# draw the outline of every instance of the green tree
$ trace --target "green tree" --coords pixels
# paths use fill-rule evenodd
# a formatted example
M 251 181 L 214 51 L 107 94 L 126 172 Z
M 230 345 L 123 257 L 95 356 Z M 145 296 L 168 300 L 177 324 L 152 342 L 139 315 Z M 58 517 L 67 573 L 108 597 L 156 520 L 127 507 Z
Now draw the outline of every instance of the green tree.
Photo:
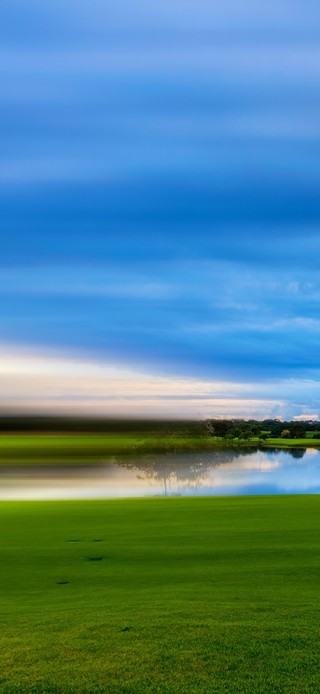
M 306 428 L 304 424 L 300 422 L 297 422 L 292 425 L 291 432 L 291 434 L 293 438 L 305 438 L 306 432 Z

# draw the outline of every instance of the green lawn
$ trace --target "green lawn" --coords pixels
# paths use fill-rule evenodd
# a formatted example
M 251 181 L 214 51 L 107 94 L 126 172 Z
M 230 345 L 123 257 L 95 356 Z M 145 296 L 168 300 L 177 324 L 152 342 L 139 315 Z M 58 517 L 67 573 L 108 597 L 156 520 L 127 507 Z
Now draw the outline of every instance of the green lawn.
M 60 464 L 85 461 L 105 462 L 106 457 L 115 454 L 130 454 L 161 451 L 190 450 L 206 448 L 216 448 L 218 443 L 207 437 L 202 439 L 189 437 L 185 438 L 166 436 L 159 437 L 148 433 L 132 435 L 133 434 L 121 434 L 4 434 L 0 435 L 0 464 L 4 465 L 11 464 L 38 464 L 51 463 Z
M 138 435 L 116 434 L 105 435 L 95 434 L 18 434 L 1 434 L 0 439 L 0 462 L 12 462 L 16 460 L 25 461 L 30 464 L 30 461 L 34 462 L 50 460 L 63 464 L 65 460 L 74 457 L 78 459 L 94 456 L 102 456 L 114 453 L 120 453 L 135 450 L 136 446 L 141 445 L 145 439 Z
M 268 438 L 264 444 L 267 447 L 285 448 L 300 447 L 304 448 L 308 447 L 319 448 L 320 446 L 320 439 L 315 439 L 305 438 L 297 439 L 283 438 L 280 437 L 276 438 Z
M 173 693 L 253 694 L 265 692 L 272 694 L 315 693 L 320 691 L 320 498 L 316 496 L 256 497 L 121 500 L 117 501 L 35 502 L 3 503 L 0 509 L 1 570 L 0 575 L 1 614 L 0 643 L 1 672 L 0 694 L 26 694 Z

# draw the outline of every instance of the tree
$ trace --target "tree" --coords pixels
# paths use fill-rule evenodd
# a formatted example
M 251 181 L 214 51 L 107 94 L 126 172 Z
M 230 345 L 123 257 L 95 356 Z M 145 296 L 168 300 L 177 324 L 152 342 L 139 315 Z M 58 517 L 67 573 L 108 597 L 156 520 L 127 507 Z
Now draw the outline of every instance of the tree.
M 253 430 L 247 429 L 243 431 L 241 437 L 242 438 L 246 440 L 253 438 L 254 434 Z
M 267 440 L 265 439 L 269 438 L 269 434 L 265 432 L 261 432 L 259 436 L 260 439 L 263 440 Z
M 242 435 L 241 429 L 238 427 L 231 427 L 226 436 L 226 438 L 230 439 L 241 438 L 241 433 Z
M 215 427 L 213 422 L 214 421 L 209 419 L 205 421 L 205 425 L 206 431 L 207 433 L 210 437 L 215 435 Z
M 293 438 L 305 438 L 306 433 L 306 429 L 304 424 L 300 422 L 295 422 L 297 423 L 294 423 L 291 429 L 291 434 Z

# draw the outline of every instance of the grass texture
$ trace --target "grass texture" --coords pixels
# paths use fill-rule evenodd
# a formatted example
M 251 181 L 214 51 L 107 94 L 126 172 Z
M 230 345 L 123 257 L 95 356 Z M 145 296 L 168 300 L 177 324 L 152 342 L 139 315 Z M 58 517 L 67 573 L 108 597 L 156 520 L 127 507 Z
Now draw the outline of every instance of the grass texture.
M 275 694 L 314 693 L 320 691 L 320 500 L 318 496 L 287 496 L 56 502 L 6 502 L 0 508 L 0 535 L 1 557 L 0 587 L 1 603 L 0 653 L 1 664 L 0 694 L 132 694 L 149 693 Z

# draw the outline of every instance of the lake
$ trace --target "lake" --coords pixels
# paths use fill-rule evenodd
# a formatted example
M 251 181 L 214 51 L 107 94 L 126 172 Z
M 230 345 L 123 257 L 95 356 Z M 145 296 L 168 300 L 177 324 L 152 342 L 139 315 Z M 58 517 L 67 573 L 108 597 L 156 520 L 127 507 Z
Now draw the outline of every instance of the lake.
M 0 500 L 111 498 L 156 496 L 235 495 L 320 493 L 320 452 L 316 449 L 262 450 L 245 449 L 241 448 L 207 452 L 144 455 L 140 457 L 109 457 L 105 464 L 77 465 L 7 467 L 0 469 Z

